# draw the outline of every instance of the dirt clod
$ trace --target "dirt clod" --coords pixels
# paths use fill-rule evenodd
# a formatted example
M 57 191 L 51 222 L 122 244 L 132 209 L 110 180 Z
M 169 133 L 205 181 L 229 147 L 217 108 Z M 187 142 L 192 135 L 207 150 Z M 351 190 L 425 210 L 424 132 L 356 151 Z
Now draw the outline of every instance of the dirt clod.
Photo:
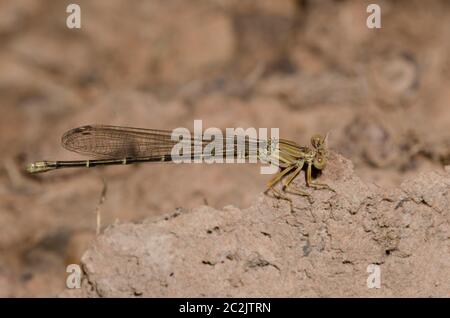
M 355 175 L 351 162 L 340 155 L 332 154 L 332 162 L 321 178 L 322 182 L 328 183 L 335 193 L 325 190 L 310 191 L 315 203 L 310 204 L 302 197 L 292 196 L 296 208 L 291 212 L 288 204 L 273 205 L 275 199 L 262 195 L 258 196 L 247 210 L 230 207 L 221 210 L 203 206 L 169 219 L 149 219 L 142 223 L 127 223 L 109 226 L 82 257 L 85 273 L 82 291 L 64 292 L 63 296 L 120 297 L 133 297 L 137 295 L 147 297 L 235 297 L 242 296 L 265 297 L 291 297 L 312 296 L 325 297 L 352 296 L 424 297 L 449 295 L 448 278 L 450 274 L 450 214 L 448 208 L 450 204 L 450 174 L 446 172 L 427 173 L 406 181 L 398 188 L 388 190 L 365 183 Z M 370 264 L 380 266 L 381 288 L 367 288 L 368 270 Z

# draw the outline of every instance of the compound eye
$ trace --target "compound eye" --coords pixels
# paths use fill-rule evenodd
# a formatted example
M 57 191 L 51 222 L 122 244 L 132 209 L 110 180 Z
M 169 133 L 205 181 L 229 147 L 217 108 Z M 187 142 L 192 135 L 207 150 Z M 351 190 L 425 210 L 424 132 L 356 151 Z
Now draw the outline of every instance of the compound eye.
M 314 163 L 314 165 L 317 169 L 321 170 L 325 167 L 326 161 L 321 157 L 319 157 L 315 159 L 313 165 Z

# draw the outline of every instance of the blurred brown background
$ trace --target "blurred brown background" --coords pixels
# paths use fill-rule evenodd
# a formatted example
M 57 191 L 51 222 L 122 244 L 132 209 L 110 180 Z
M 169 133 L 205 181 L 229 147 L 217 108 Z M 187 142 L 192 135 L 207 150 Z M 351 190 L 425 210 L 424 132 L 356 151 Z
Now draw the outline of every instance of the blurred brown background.
M 367 4 L 375 1 L 291 0 L 274 1 L 264 0 L 127 1 L 122 0 L 67 1 L 1 0 L 0 8 L 0 296 L 54 296 L 65 288 L 65 265 L 79 262 L 79 257 L 95 234 L 95 216 L 104 178 L 108 187 L 105 201 L 101 208 L 104 226 L 119 220 L 138 220 L 182 207 L 187 209 L 204 204 L 217 207 L 231 204 L 246 208 L 257 193 L 263 191 L 269 176 L 259 175 L 259 167 L 250 165 L 149 165 L 61 171 L 31 177 L 22 172 L 26 162 L 44 159 L 80 159 L 78 155 L 66 151 L 59 145 L 60 137 L 66 130 L 84 124 L 99 123 L 165 129 L 192 127 L 194 119 L 202 119 L 207 127 L 279 127 L 282 137 L 307 143 L 311 134 L 330 132 L 330 146 L 353 161 L 360 176 L 381 186 L 395 186 L 407 177 L 424 170 L 439 169 L 450 162 L 450 89 L 450 2 L 445 0 L 376 1 L 382 9 L 382 29 L 366 28 Z M 66 24 L 66 6 L 72 2 L 81 5 L 81 29 L 67 29 Z

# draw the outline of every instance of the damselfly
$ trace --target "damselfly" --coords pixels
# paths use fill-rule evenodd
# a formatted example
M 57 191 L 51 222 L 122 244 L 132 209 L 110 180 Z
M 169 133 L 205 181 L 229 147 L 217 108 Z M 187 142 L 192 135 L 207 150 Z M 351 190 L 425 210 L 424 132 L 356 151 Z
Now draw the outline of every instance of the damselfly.
M 87 160 L 57 161 L 38 161 L 28 165 L 26 170 L 30 173 L 39 173 L 64 168 L 88 168 L 106 165 L 125 165 L 146 162 L 174 162 L 173 149 L 180 141 L 173 138 L 173 132 L 166 130 L 147 129 L 127 127 L 100 125 L 87 125 L 70 130 L 62 136 L 62 146 L 68 150 L 96 158 Z M 326 167 L 328 155 L 326 141 L 321 135 L 314 135 L 311 139 L 311 147 L 301 146 L 295 142 L 284 139 L 272 140 L 265 140 L 243 136 L 229 136 L 213 141 L 223 146 L 218 149 L 213 147 L 213 152 L 206 153 L 202 150 L 211 142 L 195 135 L 189 135 L 188 143 L 189 157 L 194 162 L 198 159 L 207 159 L 231 156 L 249 158 L 253 156 L 264 162 L 279 166 L 279 171 L 268 183 L 268 190 L 272 190 L 277 197 L 286 199 L 274 186 L 281 181 L 282 185 L 282 191 L 301 195 L 309 196 L 309 194 L 301 190 L 289 187 L 292 181 L 301 171 L 305 169 L 306 185 L 315 188 L 330 188 L 325 184 L 315 183 L 312 179 L 312 172 L 313 168 L 320 171 Z

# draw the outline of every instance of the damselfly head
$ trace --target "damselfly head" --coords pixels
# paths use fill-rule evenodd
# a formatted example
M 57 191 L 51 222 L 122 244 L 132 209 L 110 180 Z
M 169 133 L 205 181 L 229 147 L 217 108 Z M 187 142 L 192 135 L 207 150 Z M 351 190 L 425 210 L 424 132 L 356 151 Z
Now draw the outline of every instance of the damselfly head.
M 321 170 L 325 168 L 327 161 L 327 149 L 326 151 L 327 145 L 326 146 L 328 135 L 328 133 L 324 138 L 321 134 L 316 134 L 311 137 L 311 144 L 313 147 L 315 151 L 315 157 L 314 155 L 313 165 L 316 169 Z

